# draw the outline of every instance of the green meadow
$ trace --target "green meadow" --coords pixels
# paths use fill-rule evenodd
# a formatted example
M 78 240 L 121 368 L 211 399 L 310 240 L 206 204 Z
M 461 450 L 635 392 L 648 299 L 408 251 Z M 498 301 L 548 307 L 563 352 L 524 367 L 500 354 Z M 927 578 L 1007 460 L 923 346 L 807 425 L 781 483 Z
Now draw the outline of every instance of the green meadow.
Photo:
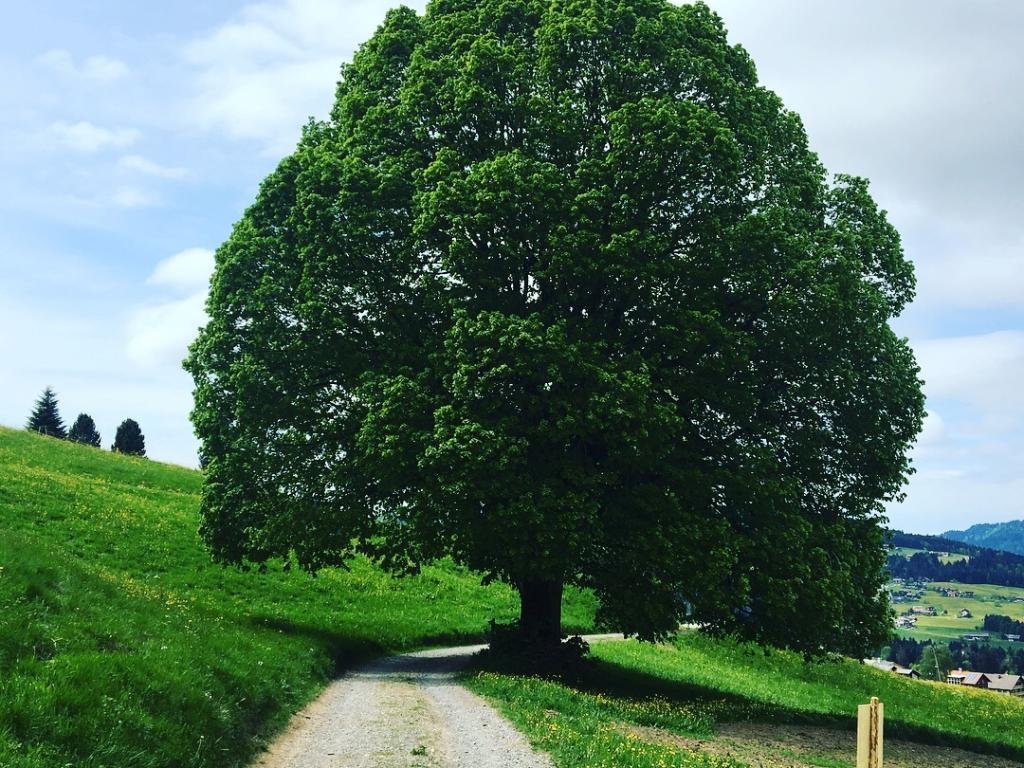
M 468 685 L 497 704 L 539 747 L 552 753 L 559 768 L 723 768 L 746 765 L 792 765 L 785 745 L 763 752 L 750 762 L 723 754 L 735 748 L 727 741 L 716 751 L 722 731 L 733 725 L 769 724 L 768 732 L 795 725 L 798 731 L 854 731 L 857 706 L 877 695 L 886 704 L 886 737 L 967 749 L 980 753 L 973 765 L 987 765 L 986 754 L 1024 760 L 1024 699 L 966 688 L 902 678 L 844 658 L 807 663 L 802 656 L 729 641 L 716 641 L 694 634 L 681 634 L 673 643 L 656 645 L 628 642 L 595 644 L 592 662 L 572 684 L 486 669 L 469 677 Z M 840 752 L 839 758 L 829 754 L 801 754 L 799 765 L 854 766 L 854 751 Z
M 22 432 L 0 429 L 0 766 L 7 768 L 216 768 L 246 765 L 257 750 L 333 677 L 363 659 L 394 650 L 479 640 L 488 620 L 511 621 L 518 611 L 516 594 L 500 583 L 483 588 L 477 575 L 446 562 L 427 568 L 417 578 L 393 579 L 362 559 L 314 578 L 275 562 L 267 573 L 245 572 L 213 565 L 196 534 L 201 475 L 187 469 L 112 454 Z M 696 743 L 714 744 L 729 723 L 795 724 L 852 730 L 856 706 L 876 694 L 886 702 L 888 733 L 932 744 L 950 744 L 1024 760 L 1024 702 L 983 692 L 904 680 L 843 659 L 809 663 L 795 655 L 685 633 L 672 644 L 598 643 L 580 678 L 570 684 L 486 668 L 468 677 L 468 685 L 498 705 L 561 768 L 605 766 L 728 768 L 756 763 L 693 748 Z M 576 630 L 591 629 L 596 605 L 590 595 L 570 591 L 565 604 L 566 623 Z M 1015 616 L 1003 588 L 978 587 L 976 603 Z M 952 609 L 959 602 L 930 593 L 925 601 Z M 843 767 L 848 763 L 821 755 L 816 765 Z
M 352 563 L 351 571 L 330 570 L 314 578 L 276 563 L 263 575 L 213 565 L 197 536 L 201 474 L 190 470 L 104 452 L 19 431 L 0 429 L 0 766 L 7 768 L 194 768 L 244 765 L 261 744 L 335 675 L 360 660 L 391 650 L 479 640 L 490 618 L 510 622 L 517 613 L 517 595 L 503 584 L 482 587 L 478 576 L 448 563 L 427 568 L 417 577 L 394 580 L 364 560 Z M 582 630 L 591 627 L 595 605 L 589 596 L 574 591 L 566 596 L 566 622 Z

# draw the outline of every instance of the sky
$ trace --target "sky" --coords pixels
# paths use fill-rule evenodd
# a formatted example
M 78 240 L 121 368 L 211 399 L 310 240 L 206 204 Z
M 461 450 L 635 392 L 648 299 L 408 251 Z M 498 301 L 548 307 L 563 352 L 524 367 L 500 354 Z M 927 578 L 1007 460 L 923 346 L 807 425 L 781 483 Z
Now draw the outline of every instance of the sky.
M 204 318 L 203 305 L 215 250 L 254 197 L 259 182 L 291 150 L 307 117 L 327 117 L 339 67 L 373 31 L 391 3 L 381 0 L 279 0 L 157 4 L 120 0 L 37 0 L 5 9 L 0 52 L 0 424 L 21 427 L 44 386 L 56 388 L 66 422 L 85 410 L 95 418 L 107 446 L 124 417 L 139 420 L 152 458 L 195 466 L 197 446 L 188 420 L 192 384 L 179 365 Z M 813 0 L 711 0 L 730 32 L 752 55 L 762 81 L 803 117 L 813 147 L 831 171 L 868 176 L 875 197 L 900 231 L 918 274 L 918 299 L 893 325 L 914 347 L 926 384 L 929 417 L 913 455 L 916 470 L 903 501 L 889 506 L 891 524 L 909 531 L 932 532 L 1024 517 L 1024 195 L 1024 90 L 1019 77 L 1024 61 L 1024 4 L 1013 0 L 860 0 L 856 4 Z

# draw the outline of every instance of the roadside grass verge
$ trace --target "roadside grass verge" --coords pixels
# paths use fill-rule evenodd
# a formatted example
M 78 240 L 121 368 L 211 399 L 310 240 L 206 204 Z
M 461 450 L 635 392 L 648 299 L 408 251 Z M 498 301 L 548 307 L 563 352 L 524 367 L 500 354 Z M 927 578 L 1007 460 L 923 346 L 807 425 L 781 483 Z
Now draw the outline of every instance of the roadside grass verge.
M 6 768 L 217 768 L 244 765 L 259 747 L 338 672 L 375 654 L 425 645 L 481 640 L 489 619 L 512 621 L 518 608 L 514 590 L 499 584 L 482 587 L 478 576 L 448 562 L 427 568 L 417 577 L 395 580 L 364 560 L 353 562 L 351 571 L 329 570 L 314 578 L 276 563 L 263 575 L 213 565 L 197 536 L 201 474 L 190 470 L 104 452 L 23 432 L 0 429 L 0 764 Z M 593 626 L 593 597 L 570 591 L 565 608 L 567 622 L 584 631 Z
M 765 650 L 753 645 L 683 633 L 672 644 L 652 645 L 632 641 L 596 643 L 591 660 L 571 682 L 516 675 L 494 667 L 469 675 L 467 685 L 496 703 L 540 748 L 550 750 L 559 768 L 627 766 L 645 768 L 732 765 L 727 758 L 692 751 L 697 741 L 713 739 L 718 726 L 734 722 L 793 724 L 854 730 L 856 707 L 876 695 L 885 703 L 887 736 L 1024 760 L 1024 700 L 973 689 L 907 680 L 842 658 L 808 663 L 798 654 Z M 647 738 L 649 728 L 674 738 Z

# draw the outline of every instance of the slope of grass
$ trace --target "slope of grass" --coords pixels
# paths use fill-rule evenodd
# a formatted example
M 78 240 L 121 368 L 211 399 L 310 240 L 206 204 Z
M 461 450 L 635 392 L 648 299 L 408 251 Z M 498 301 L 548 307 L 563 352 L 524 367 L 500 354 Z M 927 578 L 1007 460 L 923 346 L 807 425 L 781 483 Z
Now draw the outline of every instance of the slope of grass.
M 956 553 L 944 552 L 935 552 L 940 562 L 944 564 L 949 564 L 971 559 L 969 555 Z M 901 556 L 908 559 L 915 554 L 931 552 L 926 550 L 904 547 L 896 547 L 891 550 L 890 554 Z
M 940 744 L 1018 759 L 1024 758 L 1024 700 L 973 689 L 905 679 L 847 660 L 806 663 L 799 655 L 781 652 L 766 653 L 755 646 L 685 634 L 669 645 L 648 645 L 632 642 L 595 644 L 594 661 L 574 685 L 485 671 L 468 678 L 468 685 L 497 703 L 538 746 L 551 751 L 559 768 L 627 766 L 645 768 L 734 765 L 729 758 L 694 751 L 698 742 L 714 739 L 717 725 L 739 721 L 854 729 L 856 707 L 877 695 L 886 705 L 886 734 L 929 744 Z M 668 738 L 651 738 L 650 733 L 667 734 Z
M 479 577 L 448 563 L 426 569 L 420 577 L 394 580 L 363 560 L 353 563 L 351 572 L 328 571 L 315 578 L 274 565 L 265 575 L 214 566 L 197 537 L 200 475 L 190 470 L 107 453 L 22 432 L 0 429 L 0 766 L 7 768 L 136 768 L 219 767 L 244 764 L 261 742 L 340 670 L 369 655 L 412 646 L 478 639 L 490 618 L 510 621 L 518 608 L 515 593 L 503 585 L 480 586 Z M 591 597 L 570 591 L 565 607 L 567 623 L 586 630 L 592 623 L 594 607 Z

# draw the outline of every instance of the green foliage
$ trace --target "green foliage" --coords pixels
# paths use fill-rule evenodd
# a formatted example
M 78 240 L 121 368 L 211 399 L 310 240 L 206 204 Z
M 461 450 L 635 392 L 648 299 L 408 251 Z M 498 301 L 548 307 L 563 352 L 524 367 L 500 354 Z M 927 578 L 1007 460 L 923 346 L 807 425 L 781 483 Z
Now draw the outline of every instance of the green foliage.
M 246 765 L 252 754 L 335 674 L 367 656 L 418 645 L 480 641 L 490 617 L 506 622 L 515 617 L 515 593 L 501 584 L 481 588 L 480 577 L 447 561 L 424 568 L 419 576 L 395 580 L 363 559 L 354 560 L 349 571 L 327 569 L 316 579 L 277 560 L 269 563 L 264 574 L 215 566 L 197 535 L 201 474 L 185 469 L 0 429 L 0 764 L 7 768 L 47 768 L 70 765 L 80 768 L 224 768 Z M 572 591 L 564 604 L 568 623 L 583 631 L 592 627 L 594 608 L 592 597 Z
M 146 455 L 145 438 L 138 423 L 132 419 L 127 419 L 118 426 L 112 451 L 120 453 L 142 457 Z
M 95 422 L 90 415 L 84 413 L 79 415 L 68 434 L 68 440 L 99 448 L 101 444 L 101 437 L 96 428 Z
M 910 739 L 1021 759 L 1024 755 L 1024 700 L 984 691 L 908 679 L 848 659 L 807 662 L 801 655 L 782 651 L 767 652 L 759 646 L 686 634 L 678 637 L 671 646 L 627 642 L 594 643 L 591 654 L 598 659 L 590 674 L 571 684 L 485 672 L 469 677 L 469 687 L 493 700 L 537 744 L 551 751 L 558 768 L 629 765 L 638 767 L 723 765 L 711 756 L 693 755 L 689 747 L 631 737 L 628 727 L 653 727 L 702 742 L 713 740 L 717 725 L 732 722 L 755 722 L 854 729 L 857 706 L 877 695 L 886 705 L 886 737 Z
M 924 647 L 920 661 L 912 667 L 925 679 L 942 682 L 946 681 L 948 673 L 953 667 L 953 661 L 948 646 L 934 643 Z
M 443 555 L 513 584 L 565 582 L 594 589 L 608 624 L 649 638 L 664 635 L 688 615 L 714 633 L 732 633 L 817 654 L 826 646 L 856 652 L 881 645 L 891 626 L 881 587 L 883 502 L 897 497 L 909 471 L 906 450 L 921 428 L 923 402 L 913 354 L 888 324 L 913 296 L 914 276 L 898 238 L 861 178 L 829 177 L 809 148 L 800 119 L 757 82 L 754 65 L 707 7 L 656 0 L 434 0 L 424 16 L 398 9 L 343 69 L 331 120 L 308 125 L 296 152 L 281 163 L 218 253 L 207 324 L 186 363 L 196 382 L 195 424 L 207 463 L 202 532 L 218 559 L 239 564 L 293 554 L 309 570 L 340 563 L 360 551 L 401 572 Z
M 49 436 L 63 439 L 67 438 L 67 432 L 59 411 L 59 405 L 56 393 L 48 386 L 37 401 L 26 426 L 27 429 Z

